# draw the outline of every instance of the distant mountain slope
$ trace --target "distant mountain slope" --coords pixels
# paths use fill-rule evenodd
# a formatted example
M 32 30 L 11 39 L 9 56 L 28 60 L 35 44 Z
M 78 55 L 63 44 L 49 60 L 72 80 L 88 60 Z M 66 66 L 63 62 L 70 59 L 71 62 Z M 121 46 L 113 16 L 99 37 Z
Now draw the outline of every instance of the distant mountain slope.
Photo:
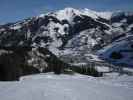
M 99 57 L 103 59 L 116 65 L 131 67 L 133 67 L 133 35 L 129 35 L 129 36 L 122 38 L 116 41 L 111 44 L 110 44 L 102 49 L 101 50 L 100 49 L 98 53 Z
M 50 51 L 63 60 L 70 63 L 71 62 L 86 62 L 90 59 L 95 59 L 90 55 L 94 54 L 93 55 L 99 50 L 117 40 L 127 35 L 132 34 L 133 30 L 133 13 L 131 12 L 98 12 L 87 9 L 80 9 L 82 10 L 71 8 L 65 8 L 65 9 L 54 12 L 49 13 L 40 15 L 35 17 L 24 19 L 26 20 L 19 21 L 15 23 L 11 23 L 4 25 L 0 25 L 0 46 L 4 46 L 8 47 L 13 46 L 26 46 L 41 47 L 49 49 Z

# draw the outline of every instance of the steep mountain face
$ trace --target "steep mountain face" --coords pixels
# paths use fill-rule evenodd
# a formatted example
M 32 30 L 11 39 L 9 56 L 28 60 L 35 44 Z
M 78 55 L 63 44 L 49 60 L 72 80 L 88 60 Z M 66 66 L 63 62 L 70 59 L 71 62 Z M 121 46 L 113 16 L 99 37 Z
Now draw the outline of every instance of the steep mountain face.
M 64 10 L 60 10 L 56 12 L 49 13 L 19 21 L 15 23 L 12 23 L 0 26 L 0 46 L 8 47 L 13 46 L 24 46 L 41 47 L 46 48 L 49 50 L 61 59 L 67 62 L 71 63 L 82 62 L 86 62 L 91 59 L 92 59 L 96 60 L 95 53 L 99 50 L 108 45 L 109 45 L 115 41 L 128 35 L 132 35 L 133 29 L 133 13 L 129 12 L 98 12 L 87 9 L 79 10 L 71 8 L 65 8 Z

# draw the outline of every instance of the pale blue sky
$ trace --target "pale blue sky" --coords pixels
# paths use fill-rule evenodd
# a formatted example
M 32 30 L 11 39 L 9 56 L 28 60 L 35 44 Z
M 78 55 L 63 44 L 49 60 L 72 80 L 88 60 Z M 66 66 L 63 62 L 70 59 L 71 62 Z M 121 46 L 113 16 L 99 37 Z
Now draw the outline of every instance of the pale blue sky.
M 27 17 L 38 15 L 38 14 L 43 13 L 50 11 L 52 11 L 65 8 L 66 7 L 83 8 L 88 8 L 93 10 L 104 11 L 113 11 L 120 10 L 129 11 L 133 11 L 133 0 L 0 0 L 0 24 L 2 24 L 7 22 L 11 22 L 23 19 Z

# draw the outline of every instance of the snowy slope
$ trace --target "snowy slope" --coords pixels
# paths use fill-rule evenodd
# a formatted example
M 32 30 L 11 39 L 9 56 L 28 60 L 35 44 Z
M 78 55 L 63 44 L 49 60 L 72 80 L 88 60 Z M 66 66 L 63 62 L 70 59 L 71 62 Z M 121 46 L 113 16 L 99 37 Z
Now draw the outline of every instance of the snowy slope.
M 54 12 L 50 12 L 46 14 L 41 14 L 41 15 L 25 19 L 26 20 L 19 21 L 15 23 L 11 23 L 3 25 L 0 25 L 0 46 L 21 46 L 23 47 L 28 46 L 39 47 L 48 48 L 51 52 L 65 61 L 67 57 L 71 58 L 74 62 L 78 62 L 82 63 L 86 62 L 90 59 L 92 58 L 93 60 L 93 56 L 97 51 L 110 44 L 121 37 L 125 37 L 128 33 L 132 34 L 133 32 L 133 13 L 131 12 L 100 12 L 91 10 L 86 8 L 84 9 L 78 9 L 70 8 L 71 7 L 60 10 Z M 92 55 L 92 56 L 87 56 L 85 55 Z
M 129 85 L 122 84 L 122 78 L 120 78 L 121 80 L 121 84 L 117 84 L 117 81 L 112 82 L 114 83 L 109 83 L 108 80 L 104 79 L 94 79 L 96 78 L 80 75 L 76 75 L 72 76 L 66 75 L 55 75 L 49 74 L 45 75 L 41 74 L 43 75 L 37 75 L 29 76 L 21 78 L 21 81 L 17 82 L 0 82 L 0 94 L 1 100 L 45 100 L 90 100 L 132 100 L 133 96 L 133 87 L 129 87 L 133 85 L 133 84 L 127 84 Z M 133 79 L 131 76 L 130 81 L 128 80 L 124 79 L 129 83 L 132 83 Z M 117 78 L 115 79 L 116 80 L 117 80 Z
M 87 8 L 83 9 L 76 9 L 69 7 L 66 8 L 62 10 L 60 10 L 55 13 L 55 17 L 56 17 L 61 20 L 69 20 L 67 21 L 72 22 L 75 16 L 85 15 L 95 19 L 99 19 L 97 18 L 99 17 L 107 19 L 110 19 L 113 13 L 114 12 L 99 12 L 88 9 Z
M 122 38 L 116 41 L 100 50 L 98 52 L 99 57 L 110 62 L 114 64 L 126 66 L 131 67 L 133 66 L 133 60 L 132 62 L 133 58 L 133 46 L 132 48 L 133 44 L 133 36 L 131 35 L 127 35 L 127 37 Z M 121 56 L 120 58 L 116 59 L 112 58 L 111 56 L 113 52 L 119 53 Z

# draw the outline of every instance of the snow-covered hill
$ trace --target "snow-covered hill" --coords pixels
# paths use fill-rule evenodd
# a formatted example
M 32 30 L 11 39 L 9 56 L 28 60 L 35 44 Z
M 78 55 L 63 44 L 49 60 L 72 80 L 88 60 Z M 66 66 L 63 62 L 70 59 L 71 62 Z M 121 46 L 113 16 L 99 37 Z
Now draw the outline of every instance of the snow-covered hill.
M 100 49 L 110 44 L 116 40 L 126 36 L 128 33 L 132 34 L 133 30 L 133 13 L 131 12 L 100 12 L 94 11 L 87 9 L 83 9 L 65 8 L 65 9 L 54 12 L 49 12 L 51 13 L 44 14 L 16 22 L 17 23 L 11 23 L 4 25 L 0 25 L 0 46 L 20 46 L 24 47 L 28 46 L 39 47 L 48 48 L 50 51 L 63 60 L 69 63 L 72 62 L 76 63 L 79 62 L 86 62 L 90 59 L 95 59 L 93 55 Z
M 91 77 L 80 75 L 77 74 L 73 76 L 67 75 L 61 75 L 45 74 L 41 74 L 39 75 L 35 75 L 23 77 L 22 76 L 21 81 L 17 82 L 0 82 L 0 94 L 1 100 L 46 100 L 90 100 L 88 99 L 95 100 L 132 100 L 133 96 L 133 82 L 132 84 L 133 78 L 129 76 L 125 76 L 117 77 L 117 76 L 105 78 L 102 79 L 98 78 Z
M 65 73 L 65 68 L 77 68 L 82 71 L 89 75 L 90 70 L 89 67 L 94 65 L 99 72 L 98 72 L 92 68 L 90 69 L 99 75 L 103 74 L 100 72 L 104 72 L 103 77 L 96 78 L 89 76 L 82 75 L 76 74 L 71 71 L 71 73 L 75 75 L 56 75 L 49 73 L 21 77 L 19 82 L 0 82 L 0 99 L 3 100 L 64 100 L 128 100 L 132 100 L 133 96 L 133 76 L 122 75 L 126 73 L 132 75 L 132 68 L 124 68 L 124 72 L 120 68 L 121 66 L 132 67 L 133 65 L 132 58 L 133 60 L 133 12 L 124 12 L 120 11 L 114 12 L 99 12 L 87 9 L 81 9 L 67 8 L 55 12 L 50 12 L 46 14 L 43 14 L 29 18 L 13 23 L 9 23 L 4 25 L 0 25 L 0 80 L 17 80 L 21 76 L 29 74 L 33 74 L 43 72 L 49 72 L 53 71 L 57 74 L 63 72 Z M 119 73 L 116 72 L 120 69 Z M 67 72 L 69 74 L 70 69 Z M 118 69 L 114 72 L 113 70 Z M 117 66 L 113 66 L 113 64 Z

